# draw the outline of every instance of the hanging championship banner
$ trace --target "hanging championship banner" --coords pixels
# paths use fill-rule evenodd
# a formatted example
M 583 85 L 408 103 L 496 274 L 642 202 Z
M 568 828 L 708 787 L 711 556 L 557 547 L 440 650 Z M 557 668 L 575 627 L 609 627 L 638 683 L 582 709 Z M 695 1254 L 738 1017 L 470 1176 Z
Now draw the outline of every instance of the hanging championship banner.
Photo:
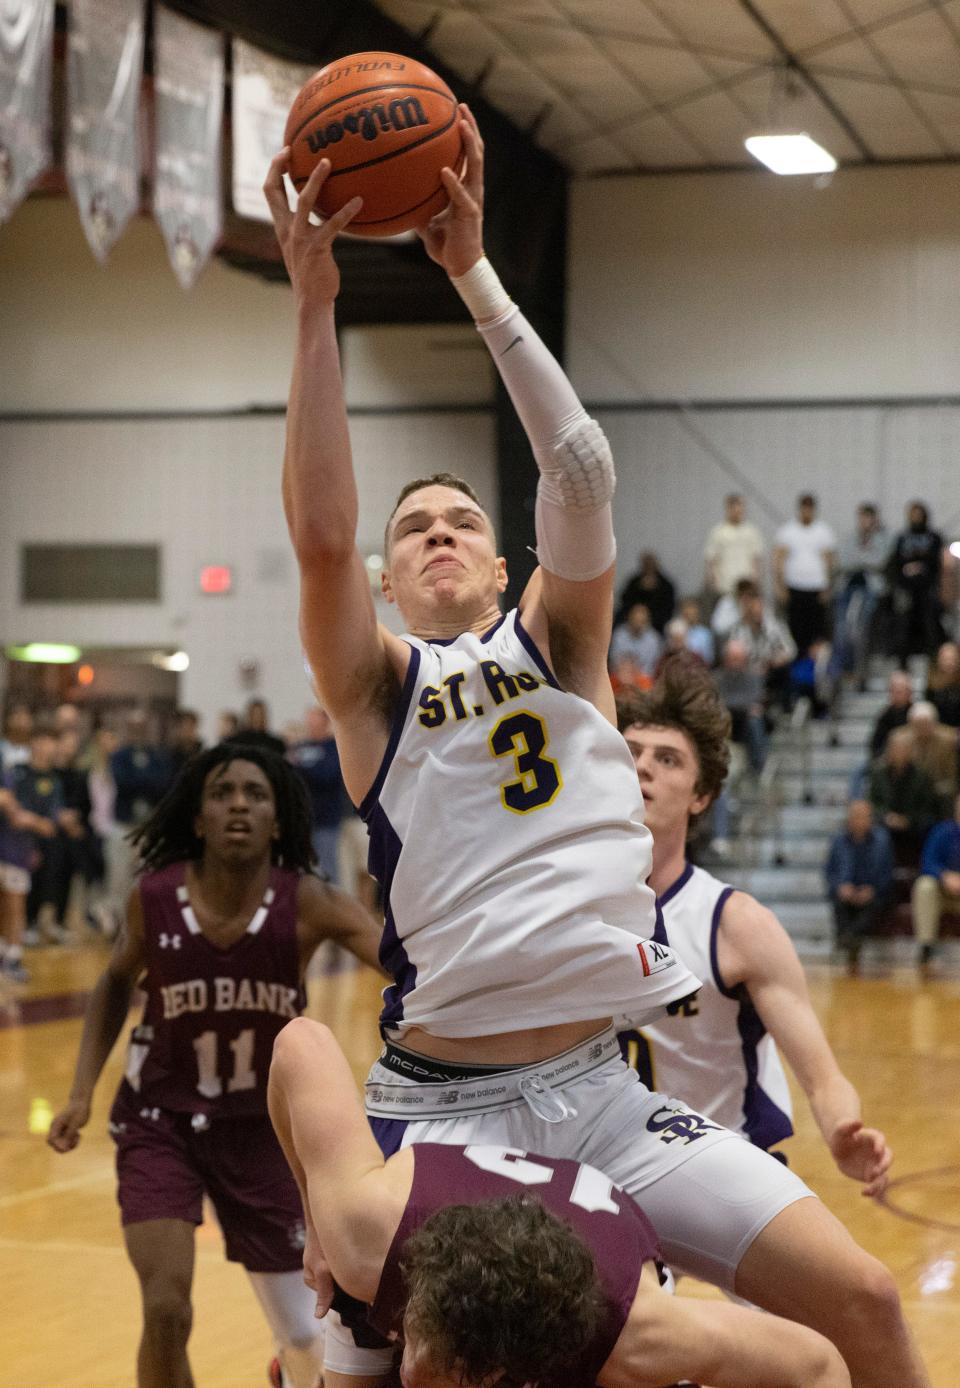
M 139 205 L 139 105 L 144 35 L 143 0 L 71 0 L 68 10 L 67 76 L 68 80 L 67 179 L 88 241 L 97 259 L 103 262 Z
M 296 64 L 273 57 L 239 39 L 234 39 L 232 49 L 232 125 L 233 147 L 232 196 L 234 209 L 241 215 L 266 222 L 271 220 L 262 189 L 271 160 L 283 146 L 284 130 L 289 109 L 298 91 L 316 69 L 313 65 Z
M 155 13 L 154 42 L 155 66 L 156 162 L 153 199 L 154 215 L 162 232 L 173 268 L 183 288 L 191 287 L 219 238 L 222 226 L 221 191 L 221 158 L 224 60 L 223 35 L 157 6 Z
M 54 0 L 0 0 L 0 223 L 6 222 L 25 197 L 32 183 L 51 164 L 50 127 L 50 100 L 53 47 Z

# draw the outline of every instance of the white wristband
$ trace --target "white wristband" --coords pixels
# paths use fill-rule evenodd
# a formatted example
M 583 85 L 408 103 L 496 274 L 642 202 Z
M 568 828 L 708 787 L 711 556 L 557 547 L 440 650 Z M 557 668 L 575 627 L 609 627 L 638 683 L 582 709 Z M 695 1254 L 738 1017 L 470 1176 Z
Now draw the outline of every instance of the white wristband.
M 481 257 L 465 274 L 458 277 L 451 277 L 451 282 L 464 302 L 475 322 L 485 322 L 499 317 L 510 309 L 513 303 L 492 266 L 485 256 Z

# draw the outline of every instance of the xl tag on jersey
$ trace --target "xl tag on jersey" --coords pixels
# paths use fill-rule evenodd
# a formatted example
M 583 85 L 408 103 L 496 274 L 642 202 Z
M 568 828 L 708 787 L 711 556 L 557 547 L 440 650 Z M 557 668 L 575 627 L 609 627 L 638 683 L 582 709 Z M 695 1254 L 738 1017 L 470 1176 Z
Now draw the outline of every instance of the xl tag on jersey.
M 643 969 L 644 977 L 648 977 L 652 974 L 663 970 L 673 965 L 675 959 L 668 949 L 655 940 L 637 941 L 637 947 Z

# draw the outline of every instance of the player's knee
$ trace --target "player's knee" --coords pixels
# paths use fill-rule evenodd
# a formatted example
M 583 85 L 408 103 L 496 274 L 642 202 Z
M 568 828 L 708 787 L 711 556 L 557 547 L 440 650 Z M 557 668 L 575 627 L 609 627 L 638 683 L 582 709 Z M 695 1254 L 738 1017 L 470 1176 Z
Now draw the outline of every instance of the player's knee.
M 144 1317 L 145 1327 L 149 1335 L 166 1343 L 185 1343 L 189 1336 L 192 1324 L 192 1307 L 189 1296 L 174 1285 L 168 1283 L 147 1288 L 144 1294 Z
M 274 1042 L 271 1069 L 279 1073 L 298 1060 L 308 1049 L 313 1048 L 326 1037 L 330 1035 L 329 1029 L 321 1023 L 303 1016 L 298 1016 L 289 1021 L 278 1034 Z
M 322 1333 L 320 1336 L 312 1325 L 306 1324 L 305 1325 L 288 1327 L 280 1340 L 281 1348 L 304 1353 L 319 1347 L 322 1348 Z
M 882 1340 L 903 1320 L 899 1293 L 892 1275 L 884 1265 L 871 1257 L 864 1255 L 856 1283 L 844 1298 L 844 1318 L 863 1334 L 878 1334 Z

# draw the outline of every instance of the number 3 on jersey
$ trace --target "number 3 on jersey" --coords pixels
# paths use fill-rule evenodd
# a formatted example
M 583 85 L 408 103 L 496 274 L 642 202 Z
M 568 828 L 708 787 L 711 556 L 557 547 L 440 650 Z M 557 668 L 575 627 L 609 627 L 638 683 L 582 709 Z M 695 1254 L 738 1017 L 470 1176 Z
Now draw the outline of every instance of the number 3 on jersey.
M 558 764 L 544 754 L 549 742 L 546 725 L 540 716 L 524 710 L 511 713 L 500 720 L 490 734 L 488 741 L 492 755 L 496 757 L 513 756 L 517 777 L 500 785 L 501 802 L 511 812 L 522 814 L 551 804 L 562 787 L 563 783 Z

